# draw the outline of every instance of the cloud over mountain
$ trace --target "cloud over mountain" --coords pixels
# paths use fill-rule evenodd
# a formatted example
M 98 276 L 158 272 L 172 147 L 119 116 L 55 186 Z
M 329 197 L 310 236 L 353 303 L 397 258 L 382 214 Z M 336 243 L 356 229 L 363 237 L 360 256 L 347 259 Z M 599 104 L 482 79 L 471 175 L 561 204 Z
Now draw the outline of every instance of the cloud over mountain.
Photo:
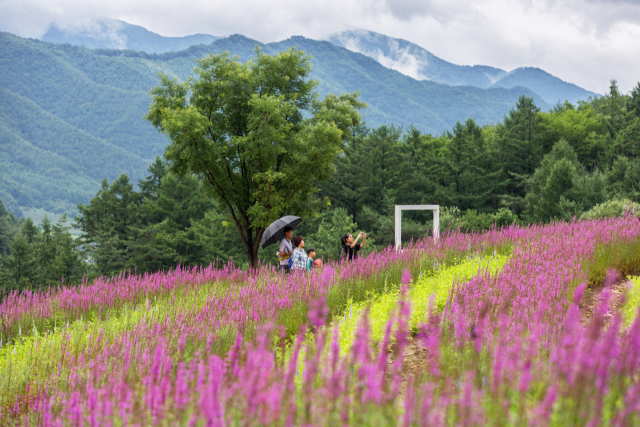
M 640 3 L 634 0 L 489 0 L 481 2 L 466 0 L 428 0 L 417 2 L 406 0 L 311 0 L 304 2 L 285 0 L 266 2 L 247 0 L 191 1 L 188 5 L 170 0 L 154 0 L 95 2 L 76 0 L 5 0 L 0 3 L 0 29 L 28 37 L 41 37 L 53 21 L 61 25 L 87 27 L 97 18 L 107 16 L 135 24 L 166 36 L 183 36 L 196 33 L 221 35 L 239 33 L 265 42 L 282 40 L 295 33 L 316 39 L 351 28 L 363 28 L 407 40 L 426 48 L 437 56 L 458 64 L 489 64 L 497 68 L 509 70 L 525 65 L 544 69 L 566 81 L 571 81 L 592 91 L 605 92 L 612 77 L 618 79 L 622 91 L 628 91 L 637 82 L 640 71 Z

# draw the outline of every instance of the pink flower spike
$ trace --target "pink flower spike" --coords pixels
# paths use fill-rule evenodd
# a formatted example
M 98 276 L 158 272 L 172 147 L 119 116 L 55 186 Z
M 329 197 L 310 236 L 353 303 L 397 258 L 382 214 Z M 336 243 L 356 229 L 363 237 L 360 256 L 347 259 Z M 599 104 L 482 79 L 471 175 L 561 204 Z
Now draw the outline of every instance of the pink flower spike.
M 409 270 L 405 268 L 403 271 L 401 279 L 401 284 L 405 285 L 409 285 L 411 283 L 412 277 L 412 276 Z

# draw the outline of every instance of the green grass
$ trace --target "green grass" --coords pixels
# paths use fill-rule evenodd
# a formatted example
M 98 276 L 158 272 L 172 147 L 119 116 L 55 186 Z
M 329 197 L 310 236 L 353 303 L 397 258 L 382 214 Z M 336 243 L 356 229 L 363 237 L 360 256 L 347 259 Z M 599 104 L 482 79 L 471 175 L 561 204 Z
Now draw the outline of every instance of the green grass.
M 508 255 L 497 255 L 484 258 L 477 257 L 465 260 L 456 265 L 441 267 L 434 271 L 432 275 L 424 275 L 413 280 L 408 295 L 413 306 L 410 321 L 410 327 L 415 330 L 419 324 L 427 320 L 429 312 L 429 305 L 433 303 L 433 308 L 437 313 L 444 309 L 448 297 L 455 285 L 468 280 L 481 272 L 487 271 L 495 275 L 502 269 L 509 259 Z M 372 339 L 376 341 L 383 338 L 386 325 L 397 308 L 400 295 L 400 288 L 396 285 L 389 292 L 376 296 L 370 300 L 351 304 L 343 317 L 334 320 L 339 323 L 340 344 L 342 351 L 347 352 L 351 345 L 360 319 L 368 308 L 369 319 L 371 327 Z
M 629 325 L 635 320 L 638 314 L 638 310 L 640 309 L 640 276 L 636 276 L 634 277 L 628 277 L 629 281 L 628 282 L 627 297 L 624 305 L 622 309 L 623 316 L 626 324 Z

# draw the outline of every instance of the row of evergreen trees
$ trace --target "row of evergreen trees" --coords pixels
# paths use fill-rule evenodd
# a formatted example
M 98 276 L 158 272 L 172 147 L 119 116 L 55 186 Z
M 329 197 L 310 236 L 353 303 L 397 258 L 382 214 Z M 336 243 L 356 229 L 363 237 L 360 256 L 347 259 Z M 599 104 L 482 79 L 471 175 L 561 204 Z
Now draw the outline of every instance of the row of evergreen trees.
M 613 80 L 607 96 L 574 105 L 560 103 L 550 112 L 541 112 L 530 98 L 522 96 L 501 124 L 480 127 L 471 118 L 438 137 L 423 134 L 412 128 L 405 132 L 393 126 L 383 126 L 375 129 L 359 128 L 335 162 L 336 170 L 330 181 L 317 183 L 319 196 L 324 206 L 317 217 L 306 219 L 296 231 L 304 237 L 308 247 L 314 245 L 322 257 L 334 258 L 340 255 L 339 237 L 346 232 L 368 231 L 368 250 L 394 243 L 393 205 L 398 204 L 438 204 L 444 207 L 440 225 L 475 230 L 517 222 L 569 220 L 611 199 L 640 201 L 640 82 L 629 95 L 621 95 Z M 74 240 L 64 219 L 55 224 L 46 220 L 37 228 L 30 219 L 20 223 L 4 209 L 0 212 L 0 280 L 4 288 L 35 287 L 65 281 L 78 282 L 82 276 L 112 275 L 122 271 L 155 271 L 181 265 L 220 264 L 231 260 L 246 266 L 246 255 L 234 225 L 224 209 L 217 206 L 196 176 L 178 177 L 167 172 L 166 164 L 159 157 L 149 168 L 149 176 L 135 186 L 125 174 L 110 183 L 106 181 L 88 205 L 78 205 L 80 214 L 74 224 L 83 234 Z M 423 236 L 432 225 L 429 212 L 410 212 L 403 218 L 403 240 Z M 274 248 L 259 255 L 268 262 L 275 262 Z
M 12 213 L 8 213 L 0 201 L 0 289 L 39 289 L 47 285 L 80 280 L 88 269 L 77 243 L 69 231 L 70 227 L 67 223 L 67 218 L 64 214 L 54 225 L 46 215 L 39 227 L 28 217 L 20 223 Z

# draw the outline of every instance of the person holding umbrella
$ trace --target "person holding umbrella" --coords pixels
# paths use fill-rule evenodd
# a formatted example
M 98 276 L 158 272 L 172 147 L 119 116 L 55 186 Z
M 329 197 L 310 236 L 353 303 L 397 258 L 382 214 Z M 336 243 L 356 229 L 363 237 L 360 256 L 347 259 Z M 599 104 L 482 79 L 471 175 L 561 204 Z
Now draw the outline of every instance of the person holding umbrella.
M 290 271 L 289 263 L 289 259 L 293 252 L 293 247 L 291 241 L 293 234 L 293 228 L 288 226 L 283 229 L 284 234 L 284 238 L 281 240 L 277 254 L 280 267 L 285 273 Z
M 293 229 L 303 220 L 299 217 L 295 216 L 284 216 L 273 222 L 263 233 L 260 246 L 264 249 L 269 246 L 274 244 L 279 243 L 279 247 L 276 253 L 278 260 L 278 265 L 283 272 L 290 272 L 290 260 L 294 248 L 291 242 L 293 235 Z

